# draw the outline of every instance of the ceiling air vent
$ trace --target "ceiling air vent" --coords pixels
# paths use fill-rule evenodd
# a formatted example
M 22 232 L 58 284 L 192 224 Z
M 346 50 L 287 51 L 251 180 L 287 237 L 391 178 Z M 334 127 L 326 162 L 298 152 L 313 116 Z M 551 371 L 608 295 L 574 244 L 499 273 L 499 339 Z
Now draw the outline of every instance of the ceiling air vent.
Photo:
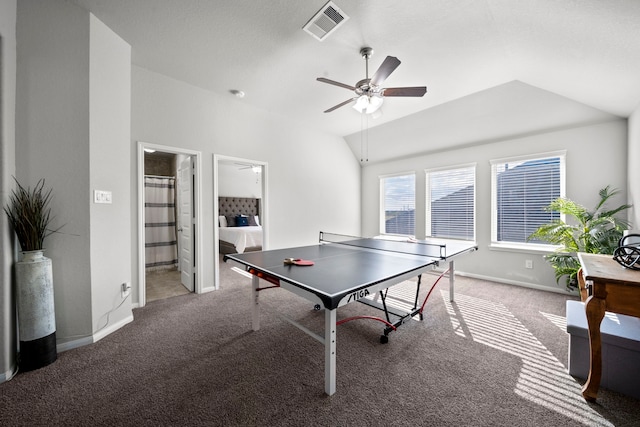
M 330 34 L 334 31 L 341 25 L 349 19 L 332 1 L 330 1 L 323 6 L 317 14 L 313 16 L 307 24 L 302 29 L 318 40 L 322 41 Z

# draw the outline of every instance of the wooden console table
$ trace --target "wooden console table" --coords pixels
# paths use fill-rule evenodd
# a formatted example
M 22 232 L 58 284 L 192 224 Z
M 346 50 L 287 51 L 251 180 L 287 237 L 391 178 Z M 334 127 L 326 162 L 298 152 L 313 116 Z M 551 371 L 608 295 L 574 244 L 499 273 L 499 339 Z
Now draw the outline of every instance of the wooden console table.
M 640 317 L 640 271 L 625 268 L 615 261 L 612 255 L 577 253 L 580 261 L 584 280 L 592 282 L 591 296 L 586 300 L 585 308 L 589 332 L 590 354 L 590 366 L 588 378 L 582 390 L 583 397 L 589 401 L 595 401 L 600 383 L 602 372 L 600 325 L 604 317 L 606 311 L 632 316 Z

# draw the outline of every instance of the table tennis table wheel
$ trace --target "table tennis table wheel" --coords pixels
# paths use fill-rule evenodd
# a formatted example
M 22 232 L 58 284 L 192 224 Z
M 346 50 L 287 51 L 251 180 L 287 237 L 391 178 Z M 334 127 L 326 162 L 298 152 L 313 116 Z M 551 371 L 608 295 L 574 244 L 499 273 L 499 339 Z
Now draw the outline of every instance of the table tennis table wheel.
M 321 306 L 319 304 L 315 304 L 314 307 L 314 311 L 319 311 L 321 310 Z
M 384 335 L 381 335 L 380 339 L 380 343 L 383 344 L 384 344 L 388 343 L 389 339 L 388 336 L 383 334 Z

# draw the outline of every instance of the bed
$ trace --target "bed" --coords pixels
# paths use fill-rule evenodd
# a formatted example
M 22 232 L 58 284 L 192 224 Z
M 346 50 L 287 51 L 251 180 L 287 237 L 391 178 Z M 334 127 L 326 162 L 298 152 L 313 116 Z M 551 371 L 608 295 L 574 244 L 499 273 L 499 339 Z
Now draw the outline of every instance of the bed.
M 253 198 L 231 197 L 219 197 L 218 224 L 219 222 L 219 246 L 221 254 L 242 253 L 252 251 L 257 251 L 262 249 L 262 240 L 263 232 L 259 217 L 260 213 L 260 199 Z

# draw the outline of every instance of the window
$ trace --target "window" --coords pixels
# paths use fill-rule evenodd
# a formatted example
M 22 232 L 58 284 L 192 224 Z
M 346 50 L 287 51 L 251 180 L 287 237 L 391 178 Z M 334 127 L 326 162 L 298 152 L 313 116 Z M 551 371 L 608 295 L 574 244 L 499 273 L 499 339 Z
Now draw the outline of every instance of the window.
M 426 170 L 426 234 L 431 237 L 452 238 L 467 240 L 475 240 L 475 165 L 447 169 L 433 170 Z
M 382 234 L 394 234 L 407 235 L 411 236 L 415 235 L 415 173 L 399 175 L 380 177 L 381 191 L 381 219 L 380 230 Z
M 533 244 L 547 244 L 539 241 L 528 241 L 527 237 L 541 225 L 561 217 L 558 213 L 543 210 L 552 200 L 565 195 L 565 152 L 522 158 L 496 160 L 492 162 L 492 243 Z

